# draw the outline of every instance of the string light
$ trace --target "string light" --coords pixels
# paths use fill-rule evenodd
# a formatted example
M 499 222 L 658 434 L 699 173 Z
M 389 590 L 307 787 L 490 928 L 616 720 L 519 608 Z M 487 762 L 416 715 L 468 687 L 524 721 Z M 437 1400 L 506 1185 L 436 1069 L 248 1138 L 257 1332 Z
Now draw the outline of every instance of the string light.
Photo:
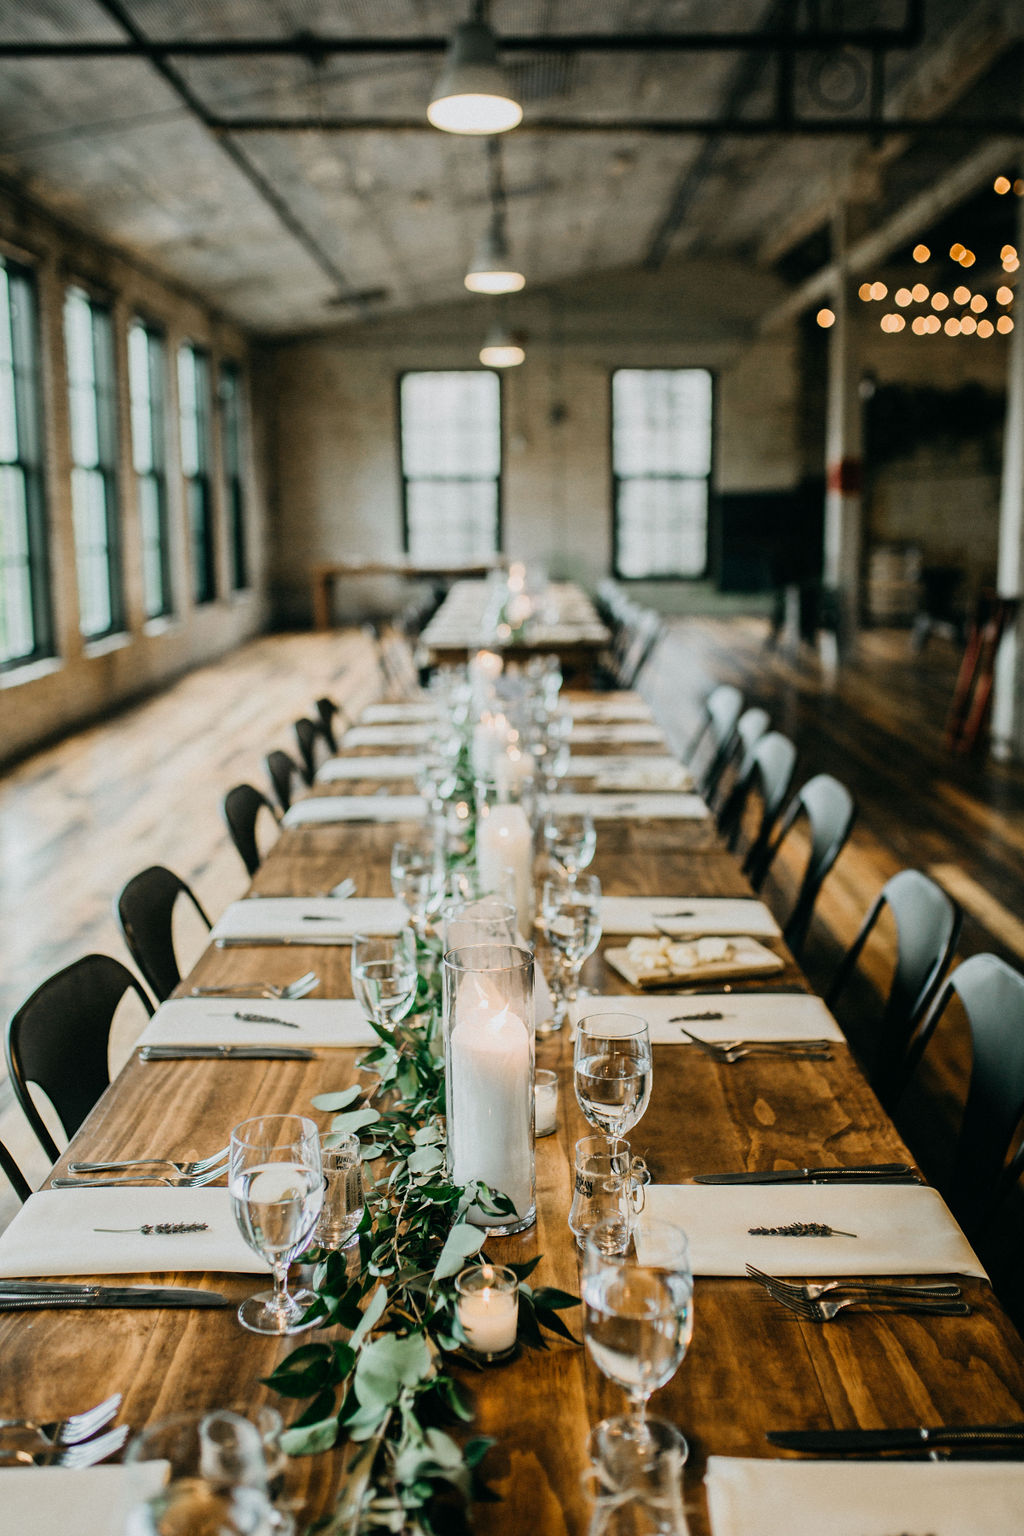
M 960 265 L 966 269 L 974 265 L 976 258 L 973 252 L 967 249 L 959 259 Z
M 966 248 L 962 244 L 958 242 L 951 247 L 949 253 L 951 259 L 955 261 L 959 262 L 965 253 Z
M 1011 190 L 1011 182 L 1005 175 L 996 176 L 993 186 L 993 190 L 1000 195 L 1004 195 Z
M 955 317 L 951 317 L 946 320 L 943 328 L 946 334 L 952 336 L 956 336 L 960 334 L 961 326 L 960 321 Z
M 836 316 L 832 310 L 826 307 L 818 311 L 816 318 L 817 324 L 823 329 L 829 329 L 835 322 Z
M 880 281 L 877 281 L 871 284 L 871 297 L 875 300 L 881 301 L 887 297 L 888 290 L 885 284 Z
M 944 311 L 949 306 L 949 297 L 943 292 L 939 291 L 934 293 L 931 298 L 932 307 L 937 311 Z
M 941 323 L 936 315 L 930 315 L 925 318 L 925 329 L 927 334 L 937 334 L 941 328 Z
M 971 310 L 976 314 L 981 314 L 988 308 L 988 301 L 982 294 L 978 293 L 971 298 L 970 305 Z
M 996 330 L 1002 334 L 1008 334 L 1014 329 L 1014 322 L 1010 316 L 1006 315 L 1001 315 L 996 322 Z
M 971 314 L 961 317 L 960 328 L 962 335 L 970 335 L 979 329 L 978 323 Z M 990 322 L 985 321 L 984 324 L 988 325 Z
M 1003 261 L 1003 267 L 1005 272 L 1012 273 L 1017 271 L 1020 264 L 1018 258 L 1014 256 Z
M 931 254 L 930 250 L 926 245 L 919 243 L 914 248 L 912 254 L 913 260 L 921 265 L 930 259 Z
M 929 290 L 924 283 L 918 282 L 911 291 L 914 301 L 920 303 L 924 302 L 929 296 Z
M 907 307 L 912 301 L 912 295 L 910 290 L 905 287 L 901 287 L 896 292 L 894 296 L 895 303 L 901 307 Z
M 1003 285 L 998 288 L 996 292 L 996 299 L 999 304 L 1008 305 L 1013 301 L 1013 291 L 1010 287 Z
M 926 334 L 926 317 L 922 316 L 914 317 L 911 328 L 914 334 L 921 335 Z
M 953 291 L 953 299 L 955 303 L 963 305 L 969 302 L 971 295 L 970 290 L 961 284 Z
M 991 321 L 987 320 L 982 320 L 977 327 L 977 334 L 982 338 L 987 339 L 994 334 L 994 328 Z
M 872 284 L 866 282 L 862 284 L 858 290 L 858 295 L 862 301 L 870 301 L 873 297 Z
M 1000 255 L 1000 259 L 1004 261 L 1017 258 L 1017 249 L 1011 244 L 1006 244 L 1001 248 Z

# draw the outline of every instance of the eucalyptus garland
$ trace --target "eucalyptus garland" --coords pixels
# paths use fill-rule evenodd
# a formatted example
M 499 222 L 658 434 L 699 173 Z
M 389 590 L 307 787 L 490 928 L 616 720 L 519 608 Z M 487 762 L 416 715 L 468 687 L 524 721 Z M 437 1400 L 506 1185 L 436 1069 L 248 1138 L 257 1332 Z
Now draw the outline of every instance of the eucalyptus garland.
M 312 1100 L 317 1109 L 334 1112 L 331 1134 L 358 1133 L 366 1166 L 367 1201 L 358 1231 L 359 1265 L 352 1279 L 343 1252 L 321 1254 L 315 1270 L 313 1315 L 349 1331 L 346 1339 L 302 1344 L 265 1380 L 283 1396 L 310 1401 L 281 1441 L 292 1455 L 326 1451 L 345 1439 L 362 1447 L 347 1466 L 347 1481 L 336 1510 L 315 1528 L 339 1536 L 379 1532 L 431 1536 L 468 1531 L 468 1504 L 497 1498 L 487 1484 L 480 1465 L 493 1440 L 477 1435 L 461 1445 L 446 1431 L 473 1418 L 472 1402 L 447 1363 L 467 1342 L 457 1316 L 454 1278 L 470 1258 L 482 1253 L 487 1232 L 465 1220 L 470 1207 L 479 1206 L 499 1223 L 515 1209 L 506 1196 L 477 1183 L 457 1187 L 448 1177 L 445 1164 L 444 1068 L 440 1026 L 440 944 L 420 937 L 418 1012 L 389 1031 L 377 1029 L 380 1041 L 358 1064 L 378 1078 L 369 1096 L 359 1085 Z M 512 1266 L 519 1283 L 519 1341 L 529 1347 L 547 1348 L 544 1330 L 578 1343 L 558 1314 L 580 1302 L 567 1292 L 528 1284 L 539 1258 Z M 370 1164 L 383 1170 L 372 1181 Z

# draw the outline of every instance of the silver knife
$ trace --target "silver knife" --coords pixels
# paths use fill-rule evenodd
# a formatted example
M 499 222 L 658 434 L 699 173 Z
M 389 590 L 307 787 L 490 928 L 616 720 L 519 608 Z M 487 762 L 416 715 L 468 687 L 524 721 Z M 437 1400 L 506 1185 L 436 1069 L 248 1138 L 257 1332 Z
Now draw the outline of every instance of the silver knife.
M 47 1283 L 10 1282 L 0 1291 L 0 1311 L 10 1311 L 52 1308 L 219 1308 L 231 1305 L 229 1298 L 215 1291 L 177 1287 L 122 1287 L 65 1285 L 55 1281 Z M 8 1289 L 8 1284 L 15 1285 L 18 1289 Z
M 856 1166 L 775 1170 L 760 1172 L 731 1172 L 700 1175 L 695 1177 L 694 1182 L 700 1184 L 729 1185 L 770 1185 L 774 1184 L 839 1182 L 844 1181 L 921 1182 L 912 1167 L 904 1162 Z
M 140 1058 L 144 1061 L 163 1061 L 185 1059 L 251 1059 L 314 1060 L 314 1052 L 307 1048 L 286 1046 L 236 1045 L 212 1045 L 152 1045 L 143 1047 L 140 1051 Z
M 968 1447 L 1018 1445 L 1024 1458 L 1024 1422 L 1003 1424 L 925 1427 L 921 1426 L 890 1430 L 812 1430 L 768 1432 L 767 1439 L 776 1446 L 793 1450 L 824 1453 L 848 1452 L 869 1454 L 873 1452 L 906 1450 L 927 1451 L 931 1446 Z

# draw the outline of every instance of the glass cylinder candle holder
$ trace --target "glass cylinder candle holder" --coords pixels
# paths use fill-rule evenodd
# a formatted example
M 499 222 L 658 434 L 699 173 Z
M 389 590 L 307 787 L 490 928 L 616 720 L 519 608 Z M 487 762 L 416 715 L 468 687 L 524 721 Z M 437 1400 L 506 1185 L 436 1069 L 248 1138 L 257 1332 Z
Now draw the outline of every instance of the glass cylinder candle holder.
M 558 1090 L 558 1080 L 557 1073 L 548 1069 L 536 1069 L 535 1074 L 535 1136 L 539 1138 L 555 1133 L 557 1122 Z
M 514 945 L 516 936 L 516 910 L 512 901 L 505 901 L 496 896 L 482 896 L 474 899 L 446 901 L 441 909 L 442 942 L 445 951 L 459 949 L 478 943 L 493 943 Z
M 531 932 L 534 913 L 533 873 L 534 857 L 533 821 L 536 804 L 534 781 L 532 777 L 514 781 L 493 778 L 476 781 L 476 826 L 475 857 L 481 889 L 501 890 L 511 870 L 518 927 L 521 935 L 528 937 Z
M 477 1359 L 490 1362 L 506 1359 L 514 1352 L 516 1345 L 518 1313 L 518 1281 L 514 1271 L 507 1267 L 485 1264 L 467 1267 L 456 1277 L 457 1315 L 467 1339 L 468 1348 Z
M 535 1221 L 534 1098 L 534 959 L 531 951 L 507 945 L 479 944 L 448 952 L 443 960 L 448 1173 L 457 1186 L 479 1181 L 510 1199 L 515 1210 L 502 1218 L 474 1203 L 466 1214 L 469 1221 L 499 1234 L 522 1231 Z

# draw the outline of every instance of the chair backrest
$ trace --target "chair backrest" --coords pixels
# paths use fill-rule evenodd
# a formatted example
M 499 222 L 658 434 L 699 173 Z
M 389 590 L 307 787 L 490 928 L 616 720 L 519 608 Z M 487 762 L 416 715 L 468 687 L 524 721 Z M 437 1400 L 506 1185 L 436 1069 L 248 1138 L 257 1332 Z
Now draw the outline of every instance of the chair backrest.
M 713 794 L 729 760 L 738 723 L 744 705 L 743 694 L 734 685 L 720 684 L 710 692 L 704 703 L 705 720 L 687 756 L 690 761 L 706 740 L 710 748 L 710 758 L 700 778 L 700 787 L 706 798 Z
M 344 723 L 344 712 L 334 700 L 327 696 L 322 696 L 315 701 L 315 706 L 320 723 L 332 753 L 338 752 L 338 739 L 335 724 L 335 718 L 339 717 Z
M 620 687 L 629 689 L 635 686 L 644 667 L 653 653 L 663 631 L 663 619 L 654 609 L 641 610 L 619 667 L 618 680 Z
M 190 901 L 208 928 L 213 926 L 197 897 L 183 880 L 164 866 L 152 866 L 130 879 L 122 889 L 115 903 L 115 915 L 129 950 L 157 1001 L 164 1002 L 182 978 L 174 947 L 173 912 L 178 898 L 183 896 Z
M 818 774 L 800 787 L 787 807 L 774 840 L 766 852 L 761 868 L 749 872 L 752 884 L 759 889 L 780 848 L 799 817 L 804 814 L 808 821 L 811 845 L 808 860 L 793 908 L 783 930 L 786 942 L 796 955 L 805 941 L 815 903 L 823 882 L 838 857 L 851 831 L 856 812 L 852 797 L 844 785 L 829 774 Z
M 969 1234 L 983 1228 L 1009 1183 L 1016 1179 L 1024 1166 L 1024 1145 L 1004 1168 L 1005 1163 L 1024 1110 L 1024 975 L 992 954 L 978 954 L 964 961 L 947 979 L 913 1041 L 911 1066 L 915 1067 L 954 994 L 958 996 L 969 1020 L 973 1058 L 948 1196 L 954 1212 Z
M 226 793 L 222 801 L 222 813 L 233 842 L 250 876 L 255 875 L 263 859 L 257 839 L 256 828 L 260 811 L 266 809 L 276 826 L 278 819 L 278 814 L 270 800 L 259 790 L 248 784 L 244 783 L 235 786 Z
M 732 771 L 730 776 L 723 775 L 718 787 L 720 793 L 724 790 L 720 806 L 716 812 L 716 819 L 720 830 L 726 825 L 732 825 L 732 812 L 727 820 L 723 815 L 726 806 L 733 797 L 734 793 L 749 775 L 752 769 L 754 748 L 759 740 L 770 728 L 770 717 L 767 711 L 756 705 L 744 710 L 738 721 L 732 742 L 727 765 Z
M 291 805 L 296 784 L 302 777 L 298 765 L 290 755 L 282 750 L 276 749 L 266 755 L 265 766 L 273 791 L 282 810 L 287 811 Z
M 767 732 L 751 748 L 748 772 L 739 777 L 729 799 L 738 802 L 731 807 L 728 801 L 723 806 L 721 826 L 730 848 L 735 849 L 741 827 L 743 812 L 750 794 L 756 790 L 761 800 L 761 818 L 744 859 L 744 869 L 748 871 L 759 868 L 764 859 L 772 833 L 791 787 L 797 756 L 795 744 L 781 732 Z
M 35 1083 L 47 1094 L 68 1137 L 74 1134 L 109 1083 L 107 1044 L 113 1016 L 126 992 L 135 991 L 150 1016 L 154 1008 L 133 974 L 115 958 L 90 953 L 45 980 L 9 1019 L 5 1038 L 5 1053 L 12 1088 L 45 1154 L 54 1162 L 60 1153 L 31 1097 L 28 1084 Z M 5 1162 L 4 1171 L 16 1182 Z
M 327 758 L 330 752 L 330 742 L 319 720 L 302 718 L 295 721 L 293 726 L 300 757 L 300 775 L 307 786 L 312 786 L 318 765 Z
M 11 1184 L 19 1199 L 24 1202 L 32 1192 L 30 1185 L 20 1169 L 14 1158 L 4 1144 L 0 1141 L 0 1168 Z
M 825 1002 L 832 1008 L 849 982 L 865 945 L 886 907 L 892 913 L 897 933 L 896 961 L 889 989 L 880 1014 L 869 1025 L 865 1042 L 869 1054 L 870 1079 L 883 1103 L 890 1105 L 904 1084 L 907 1071 L 907 1050 L 914 1030 L 933 999 L 958 944 L 963 916 L 958 904 L 930 877 L 912 868 L 897 872 L 883 887 L 865 917 L 856 938 L 842 960 L 826 994 Z

